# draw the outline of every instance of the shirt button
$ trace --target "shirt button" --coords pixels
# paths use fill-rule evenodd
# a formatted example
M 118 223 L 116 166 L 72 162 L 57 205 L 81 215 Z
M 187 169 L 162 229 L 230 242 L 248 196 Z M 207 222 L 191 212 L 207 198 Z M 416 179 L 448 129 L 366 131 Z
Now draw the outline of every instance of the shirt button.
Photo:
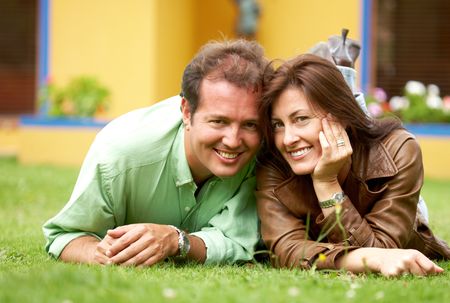
M 188 206 L 187 206 L 183 209 L 187 212 L 189 212 L 191 208 Z

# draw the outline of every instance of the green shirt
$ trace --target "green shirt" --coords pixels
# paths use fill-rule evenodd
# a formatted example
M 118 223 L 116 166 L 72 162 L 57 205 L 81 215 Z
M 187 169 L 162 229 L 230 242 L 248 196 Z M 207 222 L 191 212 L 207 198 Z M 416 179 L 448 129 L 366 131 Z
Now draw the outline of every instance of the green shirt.
M 184 128 L 182 123 L 179 97 L 172 97 L 153 106 L 133 111 L 114 120 L 101 130 L 94 141 L 83 163 L 76 185 L 68 203 L 59 213 L 44 224 L 43 229 L 47 241 L 46 249 L 49 254 L 57 258 L 65 246 L 72 240 L 83 235 L 91 235 L 100 239 L 104 237 L 108 229 L 127 224 L 142 223 L 171 224 L 185 230 L 203 240 L 207 248 L 206 263 L 229 262 L 240 260 L 250 260 L 253 256 L 254 247 L 258 239 L 258 222 L 254 195 L 255 181 L 253 161 L 246 166 L 235 176 L 228 178 L 211 177 L 202 187 L 195 197 L 196 187 L 186 159 L 184 145 Z

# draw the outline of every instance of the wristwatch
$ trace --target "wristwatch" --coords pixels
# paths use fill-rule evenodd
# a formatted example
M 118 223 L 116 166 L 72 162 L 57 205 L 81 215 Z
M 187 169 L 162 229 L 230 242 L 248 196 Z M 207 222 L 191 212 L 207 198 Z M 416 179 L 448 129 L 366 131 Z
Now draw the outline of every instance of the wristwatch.
M 177 231 L 178 235 L 178 254 L 175 256 L 178 257 L 185 258 L 188 253 L 190 249 L 190 242 L 188 237 L 186 233 L 182 230 L 172 225 L 168 225 L 173 228 Z
M 343 193 L 345 192 L 338 192 L 333 194 L 331 199 L 323 201 L 319 201 L 319 204 L 321 208 L 327 208 L 337 205 L 335 204 L 339 204 L 343 203 L 347 196 Z

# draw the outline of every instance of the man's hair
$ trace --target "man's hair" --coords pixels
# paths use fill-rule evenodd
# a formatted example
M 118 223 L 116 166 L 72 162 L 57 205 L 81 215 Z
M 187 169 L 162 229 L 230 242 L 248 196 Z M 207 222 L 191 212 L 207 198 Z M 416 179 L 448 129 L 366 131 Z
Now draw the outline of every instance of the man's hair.
M 198 106 L 200 97 L 199 94 L 201 81 L 206 78 L 214 81 L 225 80 L 239 87 L 253 89 L 257 91 L 262 89 L 262 81 L 265 69 L 268 65 L 268 61 L 264 56 L 263 48 L 257 42 L 240 39 L 238 40 L 226 41 L 220 42 L 216 41 L 212 41 L 203 46 L 184 70 L 182 81 L 182 87 L 181 96 L 185 98 L 188 102 L 191 113 L 194 114 Z
M 282 158 L 277 152 L 274 143 L 271 123 L 272 105 L 286 89 L 293 87 L 301 90 L 312 107 L 333 115 L 338 121 L 347 126 L 346 130 L 354 150 L 366 150 L 372 143 L 380 141 L 393 130 L 401 127 L 401 123 L 395 119 L 376 120 L 366 115 L 360 107 L 342 75 L 335 65 L 327 60 L 311 54 L 305 54 L 296 57 L 283 63 L 276 71 L 269 71 L 270 75 L 265 76 L 267 83 L 265 84 L 260 109 L 260 117 L 263 128 L 263 134 L 266 153 L 270 154 L 260 158 Z

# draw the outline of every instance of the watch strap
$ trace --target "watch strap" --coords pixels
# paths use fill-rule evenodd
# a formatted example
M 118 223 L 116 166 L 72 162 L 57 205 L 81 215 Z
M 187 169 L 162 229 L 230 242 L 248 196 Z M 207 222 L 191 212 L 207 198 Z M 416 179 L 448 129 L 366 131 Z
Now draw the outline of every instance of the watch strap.
M 185 258 L 188 253 L 190 249 L 190 242 L 188 237 L 186 233 L 182 230 L 172 225 L 168 225 L 173 228 L 177 231 L 178 235 L 178 254 L 175 256 L 178 257 Z
M 327 208 L 335 206 L 336 204 L 340 204 L 343 203 L 346 197 L 347 196 L 343 193 L 345 192 L 337 192 L 332 195 L 332 198 L 324 201 L 319 201 L 319 206 L 322 208 Z

